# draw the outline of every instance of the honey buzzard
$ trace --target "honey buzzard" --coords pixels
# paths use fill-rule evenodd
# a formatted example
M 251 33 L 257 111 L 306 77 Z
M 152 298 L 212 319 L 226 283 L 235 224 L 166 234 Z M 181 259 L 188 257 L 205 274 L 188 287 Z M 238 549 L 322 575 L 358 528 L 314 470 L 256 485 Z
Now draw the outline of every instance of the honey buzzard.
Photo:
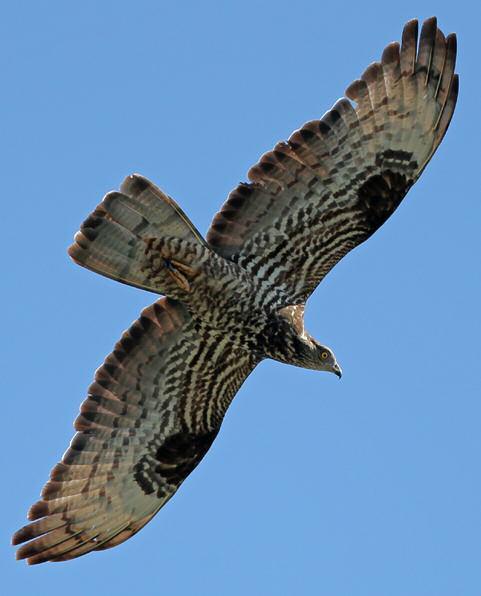
M 238 184 L 214 219 L 205 240 L 176 203 L 141 175 L 128 176 L 118 192 L 109 192 L 82 225 L 68 253 L 75 262 L 104 276 L 166 296 L 145 309 L 123 336 L 97 372 L 74 425 L 77 432 L 59 464 L 54 467 L 38 501 L 29 510 L 29 524 L 14 533 L 13 544 L 26 543 L 17 550 L 17 557 L 31 564 L 65 560 L 120 544 L 141 529 L 167 502 L 206 453 L 218 433 L 227 408 L 247 376 L 265 358 L 342 375 L 333 352 L 312 338 L 303 326 L 305 302 L 322 279 L 342 257 L 373 234 L 387 220 L 422 173 L 443 138 L 454 111 L 458 90 L 458 77 L 455 73 L 456 35 L 443 36 L 434 17 L 424 21 L 418 43 L 418 25 L 415 19 L 405 25 L 401 44 L 391 42 L 381 55 L 320 120 L 310 121 L 269 152 L 248 172 L 250 182 Z

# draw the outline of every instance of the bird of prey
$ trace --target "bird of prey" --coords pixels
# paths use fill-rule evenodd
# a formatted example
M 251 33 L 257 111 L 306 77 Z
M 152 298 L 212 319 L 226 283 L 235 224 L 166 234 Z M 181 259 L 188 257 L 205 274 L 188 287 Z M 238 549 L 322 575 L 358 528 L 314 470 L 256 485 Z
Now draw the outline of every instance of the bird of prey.
M 458 77 L 455 73 L 456 35 L 443 36 L 434 17 L 424 21 L 419 38 L 417 20 L 409 21 L 404 27 L 401 44 L 389 43 L 379 62 L 372 63 L 322 118 L 306 123 L 285 142 L 280 142 L 248 172 L 250 182 L 237 185 L 213 220 L 205 240 L 175 202 L 145 178 L 136 174 L 126 177 L 118 192 L 109 192 L 82 225 L 68 253 L 76 263 L 112 279 L 166 296 L 146 308 L 121 338 L 96 374 L 75 423 L 76 433 L 60 463 L 54 467 L 39 499 L 28 512 L 30 523 L 14 533 L 13 544 L 21 544 L 16 556 L 31 564 L 72 559 L 89 552 L 114 547 L 135 534 L 158 512 L 202 459 L 216 437 L 229 404 L 254 367 L 266 358 L 306 368 L 331 372 L 341 377 L 341 370 L 332 351 L 314 339 L 304 328 L 304 310 L 307 299 L 323 278 L 344 255 L 371 236 L 395 210 L 428 163 L 443 138 L 452 117 L 458 93 Z

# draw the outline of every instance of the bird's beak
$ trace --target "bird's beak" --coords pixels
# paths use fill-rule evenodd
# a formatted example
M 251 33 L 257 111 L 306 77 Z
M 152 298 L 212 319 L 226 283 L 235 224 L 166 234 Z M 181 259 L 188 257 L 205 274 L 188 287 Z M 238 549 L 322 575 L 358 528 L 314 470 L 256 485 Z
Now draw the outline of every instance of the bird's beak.
M 333 365 L 332 372 L 337 375 L 340 380 L 342 376 L 342 370 L 338 364 L 337 365 L 337 362 Z

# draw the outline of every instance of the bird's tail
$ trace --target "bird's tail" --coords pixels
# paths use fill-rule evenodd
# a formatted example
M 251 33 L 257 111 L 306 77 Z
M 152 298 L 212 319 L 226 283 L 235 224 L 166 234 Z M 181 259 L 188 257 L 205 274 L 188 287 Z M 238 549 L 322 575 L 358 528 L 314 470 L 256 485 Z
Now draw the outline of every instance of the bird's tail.
M 123 283 L 176 298 L 184 298 L 184 294 L 190 291 L 190 280 L 196 276 L 196 266 L 211 252 L 207 244 L 189 219 L 175 202 L 144 177 L 134 174 L 125 179 L 119 192 L 109 192 L 102 201 L 83 223 L 68 251 L 72 259 L 81 266 Z

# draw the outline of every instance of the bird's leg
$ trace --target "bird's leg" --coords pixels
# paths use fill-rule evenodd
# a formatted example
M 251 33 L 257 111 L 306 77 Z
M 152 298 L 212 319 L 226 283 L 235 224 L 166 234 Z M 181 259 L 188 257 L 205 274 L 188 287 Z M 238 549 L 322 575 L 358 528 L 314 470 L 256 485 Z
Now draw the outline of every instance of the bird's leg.
M 166 280 L 166 272 L 167 278 L 174 282 L 176 286 L 184 292 L 192 292 L 192 282 L 200 273 L 200 268 L 187 265 L 184 261 L 187 259 L 195 259 L 195 253 L 191 251 L 179 249 L 178 245 L 174 251 L 163 238 L 144 238 L 145 246 L 146 263 L 144 267 L 145 272 L 150 279 L 158 280 L 159 287 L 163 288 L 167 295 L 173 291 L 163 286 Z M 172 255 L 178 256 L 179 252 L 183 261 L 172 258 Z
M 199 270 L 191 267 L 177 260 L 164 258 L 164 263 L 167 269 L 168 274 L 179 287 L 185 291 L 191 292 L 191 286 L 190 282 L 199 274 Z

